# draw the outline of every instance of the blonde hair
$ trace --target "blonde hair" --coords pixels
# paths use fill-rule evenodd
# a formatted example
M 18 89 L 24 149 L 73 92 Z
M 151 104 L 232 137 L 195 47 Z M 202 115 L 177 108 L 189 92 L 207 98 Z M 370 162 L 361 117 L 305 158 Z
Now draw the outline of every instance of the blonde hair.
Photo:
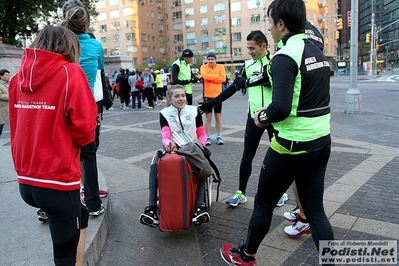
M 173 85 L 170 87 L 168 89 L 166 94 L 167 98 L 167 106 L 171 105 L 171 99 L 174 91 L 178 89 L 183 89 L 185 91 L 184 87 L 182 85 L 178 84 L 177 85 Z
M 90 24 L 90 19 L 87 10 L 83 7 L 78 6 L 74 6 L 64 11 L 66 12 L 64 14 L 64 19 L 61 23 L 60 25 L 69 29 L 76 34 L 86 33 L 87 28 Z
M 64 27 L 58 26 L 47 25 L 40 31 L 35 39 L 30 46 L 32 48 L 36 48 L 60 54 L 64 56 L 68 62 L 72 62 L 79 63 L 81 48 L 80 43 L 76 35 L 71 31 Z

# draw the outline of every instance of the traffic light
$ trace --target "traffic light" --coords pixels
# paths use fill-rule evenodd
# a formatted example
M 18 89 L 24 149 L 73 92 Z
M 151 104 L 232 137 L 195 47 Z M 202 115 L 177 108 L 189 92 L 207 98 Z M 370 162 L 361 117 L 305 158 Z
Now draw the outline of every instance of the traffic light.
M 337 30 L 342 30 L 343 29 L 343 25 L 342 18 L 338 18 L 336 23 L 337 27 Z
M 370 37 L 370 33 L 367 33 L 366 36 L 366 43 L 370 43 L 371 42 L 370 39 L 371 35 Z
M 337 39 L 337 41 L 340 37 L 340 33 L 341 32 L 337 31 L 335 33 L 335 39 Z
M 376 48 L 375 46 L 376 50 L 379 50 L 379 44 L 376 44 Z

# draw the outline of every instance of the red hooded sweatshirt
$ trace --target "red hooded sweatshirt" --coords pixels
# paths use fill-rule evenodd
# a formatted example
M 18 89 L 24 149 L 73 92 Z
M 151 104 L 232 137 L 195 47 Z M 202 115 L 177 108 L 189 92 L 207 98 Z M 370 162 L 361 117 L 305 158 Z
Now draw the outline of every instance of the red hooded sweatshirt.
M 67 191 L 79 189 L 81 173 L 80 166 L 80 146 L 86 145 L 94 141 L 96 125 L 97 107 L 84 72 L 78 64 L 68 62 L 63 55 L 38 49 L 26 48 L 22 57 L 22 62 L 18 73 L 9 82 L 9 98 L 11 149 L 15 169 L 18 175 L 18 183 L 39 187 Z

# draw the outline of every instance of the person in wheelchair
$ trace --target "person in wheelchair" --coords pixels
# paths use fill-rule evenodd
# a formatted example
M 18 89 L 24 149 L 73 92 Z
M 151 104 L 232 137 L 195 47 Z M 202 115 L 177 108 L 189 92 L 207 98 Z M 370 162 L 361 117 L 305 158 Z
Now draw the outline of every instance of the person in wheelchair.
M 193 141 L 197 139 L 205 146 L 206 140 L 206 135 L 201 115 L 198 111 L 196 106 L 188 105 L 187 106 L 185 90 L 182 85 L 173 85 L 167 92 L 167 98 L 169 102 L 169 106 L 161 110 L 160 115 L 160 124 L 162 132 L 162 142 L 164 149 L 168 150 L 177 151 L 176 141 L 173 140 L 173 133 L 184 129 Z M 157 211 L 157 192 L 158 188 L 157 171 L 157 156 L 153 161 L 150 167 L 149 178 L 149 205 L 145 207 L 143 215 L 142 213 L 139 219 L 142 224 L 152 227 L 158 227 L 159 221 Z M 205 180 L 203 179 L 198 179 L 197 200 L 197 206 L 192 221 L 195 224 L 201 224 L 209 221 L 210 217 L 205 208 L 204 200 Z

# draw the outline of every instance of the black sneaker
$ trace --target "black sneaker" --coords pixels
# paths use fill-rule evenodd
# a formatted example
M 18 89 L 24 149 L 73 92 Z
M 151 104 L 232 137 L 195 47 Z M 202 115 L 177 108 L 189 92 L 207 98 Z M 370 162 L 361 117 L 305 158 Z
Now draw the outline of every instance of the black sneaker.
M 151 227 L 156 227 L 159 225 L 159 221 L 157 213 L 157 207 L 151 206 L 147 206 L 145 209 L 143 214 L 141 214 L 139 219 L 141 224 L 147 225 Z
M 96 211 L 89 212 L 89 215 L 92 216 L 98 216 L 103 213 L 104 213 L 105 209 L 104 205 L 102 203 L 100 206 L 100 209 Z
M 198 206 L 196 212 L 195 210 L 194 217 L 192 219 L 192 223 L 196 224 L 200 224 L 204 223 L 209 222 L 210 218 L 210 215 L 205 211 L 205 207 L 203 206 Z
M 44 222 L 48 222 L 48 217 L 46 213 L 47 212 L 42 211 L 44 210 L 38 209 L 37 211 L 38 219 L 39 221 Z

